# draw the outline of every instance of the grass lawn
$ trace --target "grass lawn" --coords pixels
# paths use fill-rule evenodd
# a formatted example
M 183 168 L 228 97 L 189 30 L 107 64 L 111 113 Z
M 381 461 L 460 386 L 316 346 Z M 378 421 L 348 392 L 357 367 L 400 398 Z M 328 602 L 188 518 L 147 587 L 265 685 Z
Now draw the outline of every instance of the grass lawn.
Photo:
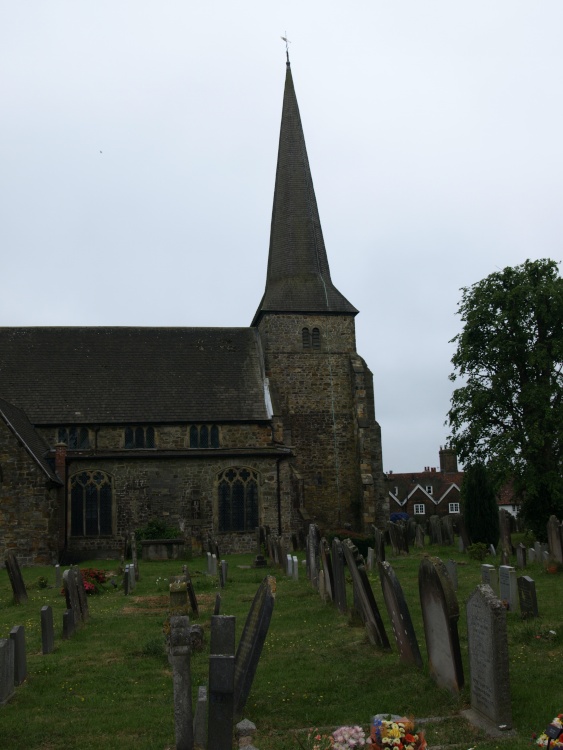
M 421 672 L 399 661 L 377 574 L 369 574 L 394 652 L 384 654 L 369 644 L 363 628 L 352 624 L 331 605 L 324 604 L 305 578 L 304 566 L 298 582 L 287 578 L 278 568 L 251 570 L 252 556 L 226 556 L 229 566 L 228 586 L 220 591 L 217 581 L 205 575 L 206 561 L 200 557 L 189 562 L 208 648 L 210 620 L 217 592 L 222 596 L 221 613 L 237 616 L 237 643 L 255 592 L 266 573 L 277 577 L 276 601 L 271 625 L 244 715 L 258 726 L 254 744 L 261 750 L 298 749 L 310 726 L 331 730 L 342 724 L 361 724 L 366 730 L 374 713 L 394 713 L 428 720 L 424 727 L 430 749 L 444 745 L 485 750 L 529 748 L 532 732 L 541 732 L 556 714 L 563 712 L 563 574 L 549 574 L 538 564 L 532 564 L 523 572 L 536 580 L 540 619 L 522 621 L 518 613 L 507 613 L 513 722 L 518 736 L 492 741 L 467 725 L 458 714 L 471 703 L 467 686 L 457 698 L 436 687 L 425 668 Z M 14 605 L 6 569 L 0 570 L 0 638 L 7 637 L 13 625 L 25 625 L 28 677 L 8 704 L 0 708 L 0 749 L 5 750 L 93 750 L 112 748 L 143 750 L 174 748 L 172 677 L 164 646 L 163 624 L 168 614 L 168 576 L 180 573 L 182 562 L 140 563 L 140 581 L 130 597 L 106 584 L 104 593 L 89 597 L 91 620 L 68 641 L 61 640 L 64 598 L 54 587 L 54 568 L 22 568 L 30 599 L 26 605 Z M 480 580 L 480 565 L 450 547 L 427 547 L 425 553 L 459 561 L 459 629 L 466 680 L 469 684 L 465 602 Z M 427 661 L 418 591 L 418 566 L 423 553 L 415 550 L 410 556 L 389 559 L 403 587 L 426 666 Z M 45 603 L 53 606 L 57 644 L 54 654 L 41 655 L 40 610 Z M 207 682 L 208 652 L 192 655 L 192 689 Z M 82 566 L 116 570 L 114 561 L 95 561 Z M 39 577 L 46 577 L 52 587 L 39 588 Z

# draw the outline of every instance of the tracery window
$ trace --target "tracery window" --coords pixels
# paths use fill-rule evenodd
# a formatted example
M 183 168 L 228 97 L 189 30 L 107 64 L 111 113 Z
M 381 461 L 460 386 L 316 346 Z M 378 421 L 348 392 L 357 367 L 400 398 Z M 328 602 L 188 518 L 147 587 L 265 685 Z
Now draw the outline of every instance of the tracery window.
M 220 448 L 220 442 L 219 429 L 217 425 L 191 425 L 189 429 L 189 448 Z
M 219 532 L 254 530 L 259 524 L 258 499 L 258 476 L 256 471 L 241 467 L 231 467 L 219 474 L 218 495 Z
M 155 432 L 154 427 L 150 426 L 138 426 L 134 427 L 130 426 L 125 428 L 124 435 L 124 446 L 126 449 L 143 448 L 151 449 L 156 447 L 155 438 Z
M 86 449 L 90 448 L 89 431 L 87 427 L 69 426 L 68 426 L 58 428 L 58 442 L 66 444 L 69 449 Z
M 113 534 L 113 495 L 111 477 L 104 472 L 97 471 L 84 471 L 74 475 L 70 479 L 71 511 L 71 536 L 105 536 Z

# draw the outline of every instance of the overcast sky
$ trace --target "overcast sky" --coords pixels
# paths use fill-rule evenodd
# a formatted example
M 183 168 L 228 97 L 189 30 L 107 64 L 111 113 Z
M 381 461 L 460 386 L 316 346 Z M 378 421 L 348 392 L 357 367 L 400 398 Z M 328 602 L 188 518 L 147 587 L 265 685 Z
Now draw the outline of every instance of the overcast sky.
M 282 4 L 256 0 L 197 2 L 192 0 L 0 1 L 0 228 L 1 268 L 0 325 L 249 326 L 264 289 L 285 67 L 285 47 L 280 38 L 287 30 L 292 69 L 334 284 L 361 311 L 356 320 L 358 350 L 374 373 L 376 415 L 382 427 L 384 470 L 413 471 L 438 464 L 438 450 L 448 436 L 445 420 L 451 394 L 451 339 L 461 328 L 456 312 L 461 289 L 506 266 L 541 257 L 563 258 L 563 3 L 559 0 L 286 0 Z

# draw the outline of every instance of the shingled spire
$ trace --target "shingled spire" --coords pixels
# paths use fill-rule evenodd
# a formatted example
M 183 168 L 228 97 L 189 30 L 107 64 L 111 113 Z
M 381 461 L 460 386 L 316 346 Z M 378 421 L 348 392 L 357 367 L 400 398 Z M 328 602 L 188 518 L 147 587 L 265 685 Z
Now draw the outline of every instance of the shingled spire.
M 329 267 L 306 149 L 305 142 L 290 66 L 288 61 L 286 76 L 271 227 L 268 267 L 265 292 L 251 325 L 256 325 L 264 313 L 325 313 L 355 315 L 358 311 L 335 287 L 331 280 Z

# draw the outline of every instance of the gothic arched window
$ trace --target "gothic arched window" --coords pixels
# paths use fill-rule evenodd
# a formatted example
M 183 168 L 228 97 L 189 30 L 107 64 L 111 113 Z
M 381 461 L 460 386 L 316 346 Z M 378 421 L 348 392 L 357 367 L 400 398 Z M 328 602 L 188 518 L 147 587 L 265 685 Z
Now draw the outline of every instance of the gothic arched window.
M 71 511 L 71 536 L 107 536 L 113 534 L 113 495 L 111 477 L 104 472 L 97 471 L 84 471 L 74 475 L 70 479 Z
M 219 474 L 218 497 L 219 532 L 254 530 L 259 524 L 258 499 L 258 477 L 257 472 L 250 469 L 239 467 L 231 467 Z

